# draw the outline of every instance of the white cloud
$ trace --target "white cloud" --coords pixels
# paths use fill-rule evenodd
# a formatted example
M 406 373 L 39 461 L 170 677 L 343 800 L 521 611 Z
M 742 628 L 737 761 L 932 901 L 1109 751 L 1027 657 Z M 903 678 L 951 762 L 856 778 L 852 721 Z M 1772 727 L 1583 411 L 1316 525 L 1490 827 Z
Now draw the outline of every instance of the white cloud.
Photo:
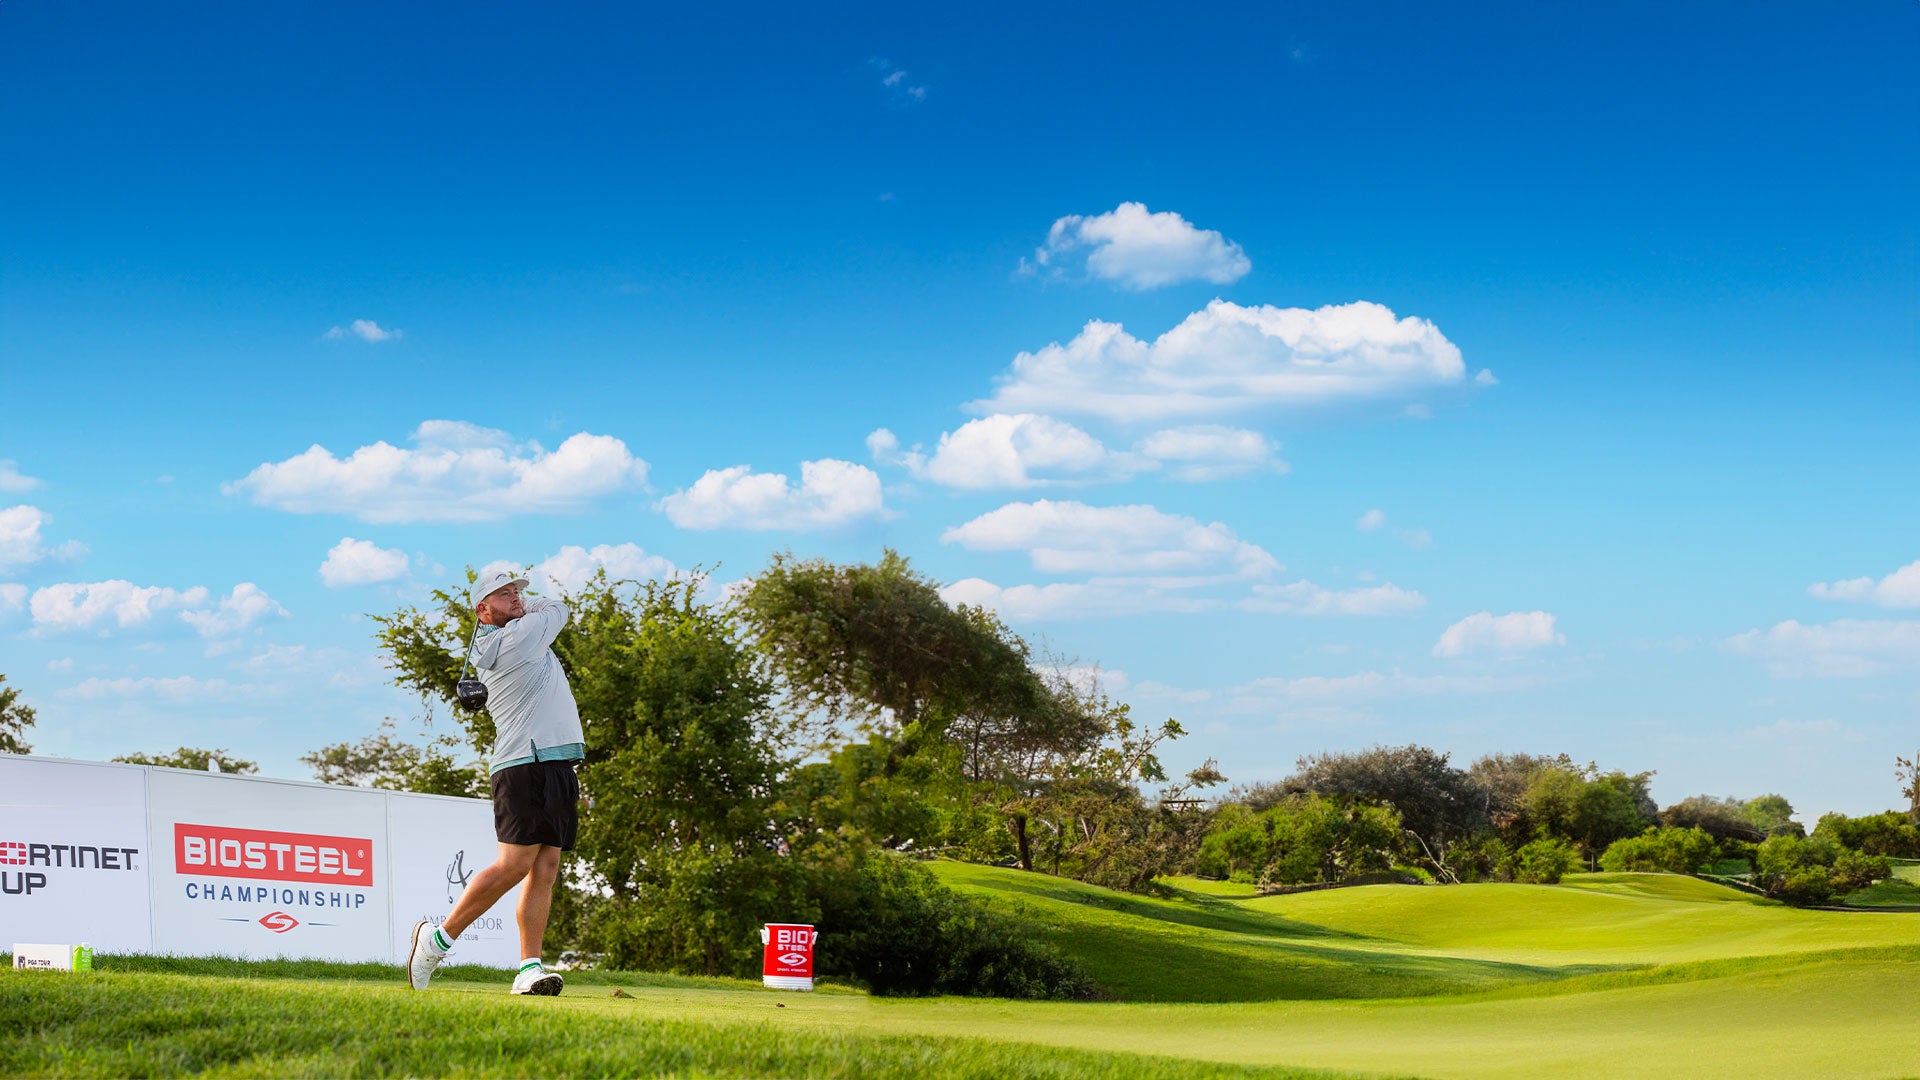
M 610 579 L 633 581 L 670 578 L 678 574 L 678 568 L 669 560 L 646 552 L 631 542 L 613 546 L 601 544 L 589 550 L 576 545 L 563 546 L 557 553 L 533 567 L 529 575 L 535 587 L 544 592 L 578 592 L 599 569 L 605 569 Z
M 0 607 L 9 610 L 20 610 L 25 604 L 28 591 L 25 585 L 14 583 L 0 583 Z
M 1544 611 L 1515 612 L 1499 616 L 1483 611 L 1454 623 L 1443 632 L 1431 651 L 1435 657 L 1452 658 L 1475 652 L 1494 652 L 1500 655 L 1510 655 L 1565 643 L 1564 635 L 1556 631 L 1554 615 Z
M 1425 608 L 1426 600 L 1420 592 L 1403 589 L 1390 583 L 1342 591 L 1330 590 L 1305 580 L 1283 585 L 1255 584 L 1252 597 L 1238 604 L 1244 610 L 1282 614 L 1374 616 L 1408 614 Z
M 1279 569 L 1279 563 L 1258 546 L 1242 541 L 1223 523 L 1203 524 L 1193 518 L 1167 514 L 1147 505 L 1093 507 L 1076 501 L 1013 502 L 944 532 L 940 540 L 978 551 L 1026 551 L 1034 568 L 1044 573 L 1124 575 L 1223 575 L 1213 580 L 1265 576 Z
M 318 572 L 324 584 L 329 588 L 359 586 L 394 580 L 406 574 L 409 563 L 406 553 L 399 549 L 382 549 L 370 541 L 345 537 L 329 551 Z
M 346 327 L 334 326 L 325 333 L 324 337 L 329 340 L 340 340 L 352 337 L 368 343 L 382 343 L 404 336 L 402 330 L 381 328 L 374 320 L 355 319 Z
M 1863 577 L 1826 583 L 1816 583 L 1808 588 L 1809 594 L 1817 598 L 1844 601 L 1869 602 L 1885 608 L 1920 608 L 1920 561 L 1915 561 L 1892 572 L 1877 581 L 1869 577 Z
M 289 612 L 252 582 L 241 582 L 211 610 L 185 610 L 180 615 L 181 620 L 192 626 L 202 637 L 213 638 L 231 636 L 269 617 L 287 617 Z
M 151 586 L 137 586 L 128 581 L 116 579 L 91 583 L 64 583 L 46 586 L 34 592 L 29 605 L 35 626 L 52 630 L 83 630 L 108 621 L 124 629 L 145 624 L 156 614 L 164 611 L 196 608 L 205 604 L 209 591 L 197 586 L 183 591 Z
M 1367 510 L 1356 522 L 1356 527 L 1359 531 L 1366 532 L 1374 531 L 1384 525 L 1388 519 L 1384 511 L 1376 508 Z
M 705 530 L 728 528 L 759 530 L 829 528 L 884 514 L 879 474 L 861 465 L 834 459 L 803 462 L 800 487 L 794 488 L 785 474 L 753 473 L 748 465 L 709 471 L 691 487 L 663 498 L 659 505 L 673 523 L 682 528 Z
M 171 701 L 185 701 L 224 697 L 232 690 L 246 689 L 231 686 L 223 679 L 199 679 L 189 675 L 163 678 L 150 677 L 105 679 L 94 677 L 57 692 L 57 696 L 93 700 L 111 697 L 126 698 L 151 696 Z
M 414 432 L 415 449 L 400 449 L 383 441 L 362 447 L 342 459 L 317 444 L 284 462 L 261 464 L 241 480 L 223 485 L 225 494 L 247 493 L 256 504 L 297 513 L 343 513 L 371 523 L 492 521 L 523 513 L 558 513 L 580 509 L 592 499 L 645 486 L 648 464 L 632 455 L 621 439 L 582 432 L 569 437 L 552 453 L 533 442 L 516 444 L 507 434 L 459 421 L 427 421 Z
M 1070 423 L 1037 414 L 996 414 L 968 422 L 954 432 L 943 434 L 933 455 L 914 474 L 947 487 L 967 489 L 1020 488 L 1103 479 L 1118 479 L 1155 465 L 1138 455 L 1110 451 L 1101 441 Z M 913 461 L 903 455 L 903 462 L 913 468 Z
M 23 493 L 38 488 L 42 482 L 36 478 L 26 476 L 19 472 L 17 462 L 9 459 L 0 459 L 0 492 L 15 493 Z
M 1122 421 L 1214 415 L 1271 405 L 1307 406 L 1394 397 L 1465 382 L 1465 369 L 1460 352 L 1430 321 L 1397 317 L 1387 307 L 1364 301 L 1315 309 L 1251 307 L 1216 300 L 1149 344 L 1128 334 L 1119 324 L 1093 320 L 1067 345 L 1051 344 L 1033 353 L 1021 352 L 1000 378 L 994 397 L 969 404 L 978 412 L 1044 412 L 1098 415 Z
M 1130 289 L 1143 290 L 1195 279 L 1223 285 L 1240 279 L 1252 266 L 1240 246 L 1226 239 L 1219 231 L 1197 229 L 1176 212 L 1150 212 L 1144 204 L 1126 201 L 1110 212 L 1091 216 L 1071 215 L 1060 218 L 1051 225 L 1046 243 L 1035 251 L 1034 263 L 1021 265 L 1029 273 L 1045 269 L 1057 276 L 1064 270 L 1063 263 L 1085 250 L 1085 270 L 1090 277 L 1110 281 Z
M 59 672 L 69 670 L 75 665 L 72 657 L 64 657 L 48 661 L 46 667 L 49 672 Z
M 1035 488 L 1127 479 L 1135 474 L 1167 468 L 1167 476 L 1175 481 L 1202 482 L 1240 476 L 1258 470 L 1285 472 L 1289 465 L 1276 457 L 1274 445 L 1259 432 L 1216 425 L 1197 425 L 1159 430 L 1138 441 L 1131 452 L 1110 449 L 1099 439 L 1069 422 L 1034 413 L 995 414 L 968 422 L 955 431 L 942 435 L 931 457 L 918 446 L 905 451 L 891 430 L 879 428 L 867 437 L 867 446 L 876 463 L 905 467 L 914 477 L 952 488 L 974 490 Z
M 968 605 L 989 609 L 1009 618 L 1029 620 L 1066 619 L 1129 615 L 1150 612 L 1192 613 L 1216 609 L 1220 603 L 1152 583 L 1133 583 L 1097 580 L 1084 583 L 1027 584 L 1004 587 L 980 578 L 967 578 L 941 588 L 940 595 L 950 606 Z
M 1731 652 L 1761 658 L 1776 677 L 1863 677 L 1893 669 L 1920 667 L 1920 621 L 1862 620 L 1843 619 L 1823 624 L 1804 624 L 1790 619 L 1763 631 L 1756 629 L 1727 639 L 1723 645 Z
M 1257 471 L 1288 472 L 1288 464 L 1276 456 L 1276 448 L 1266 437 L 1254 431 L 1217 425 L 1193 425 L 1159 430 L 1136 443 L 1135 453 L 1170 467 L 1167 474 L 1171 479 L 1188 482 L 1204 482 L 1230 478 Z
M 86 546 L 75 540 L 51 547 L 47 546 L 41 535 L 41 528 L 54 519 L 33 505 L 22 504 L 0 510 L 0 573 L 26 567 L 46 559 L 69 560 L 77 559 L 86 553 Z
M 917 104 L 925 100 L 928 90 L 927 86 L 910 81 L 908 72 L 895 66 L 886 58 L 874 57 L 869 60 L 869 65 L 882 73 L 880 83 L 889 93 L 889 102 L 896 107 L 904 107 Z

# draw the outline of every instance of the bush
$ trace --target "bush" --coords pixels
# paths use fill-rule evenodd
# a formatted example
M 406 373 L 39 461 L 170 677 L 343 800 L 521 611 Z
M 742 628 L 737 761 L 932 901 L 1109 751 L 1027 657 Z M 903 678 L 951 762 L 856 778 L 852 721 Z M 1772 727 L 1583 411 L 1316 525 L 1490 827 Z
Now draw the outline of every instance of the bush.
M 1694 873 L 1711 860 L 1715 850 L 1714 838 L 1700 828 L 1659 827 L 1650 829 L 1638 836 L 1615 841 L 1605 850 L 1599 862 L 1600 868 L 1609 871 L 1662 872 L 1681 874 Z
M 1845 847 L 1866 855 L 1912 858 L 1920 857 L 1920 830 L 1903 813 L 1888 811 L 1880 814 L 1851 818 L 1835 812 L 1822 816 L 1816 826 L 1814 836 L 1830 839 Z
M 1501 876 L 1516 882 L 1540 884 L 1557 884 L 1579 861 L 1578 851 L 1570 844 L 1555 837 L 1542 837 L 1529 842 L 1510 854 L 1500 867 Z
M 877 995 L 908 996 L 946 994 L 1030 998 L 1092 998 L 1098 987 L 1076 965 L 1034 940 L 1022 924 L 946 889 L 924 866 L 889 852 L 869 849 L 843 853 L 822 881 L 817 972 L 850 978 Z
M 1776 835 L 1759 845 L 1755 863 L 1754 883 L 1769 894 L 1792 903 L 1807 904 L 1821 903 L 1864 887 L 1889 875 L 1892 867 L 1886 857 L 1849 851 L 1827 836 L 1804 838 L 1788 835 Z
M 1489 831 L 1477 835 L 1471 839 L 1452 846 L 1446 853 L 1447 865 L 1460 882 L 1466 883 L 1501 879 L 1503 864 L 1510 862 L 1510 850 L 1497 834 Z

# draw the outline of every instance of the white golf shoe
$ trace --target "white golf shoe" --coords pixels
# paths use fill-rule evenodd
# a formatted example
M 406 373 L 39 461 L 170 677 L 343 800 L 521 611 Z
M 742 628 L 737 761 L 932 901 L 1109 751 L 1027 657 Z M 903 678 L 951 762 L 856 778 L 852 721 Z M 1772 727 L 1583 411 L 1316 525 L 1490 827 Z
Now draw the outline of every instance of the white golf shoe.
M 517 975 L 510 991 L 517 995 L 557 996 L 561 994 L 564 980 L 560 974 L 545 970 L 543 966 L 530 965 Z
M 426 919 L 417 923 L 413 930 L 408 965 L 408 979 L 412 989 L 423 991 L 427 989 L 432 975 L 448 953 L 439 949 L 434 939 L 434 929 Z

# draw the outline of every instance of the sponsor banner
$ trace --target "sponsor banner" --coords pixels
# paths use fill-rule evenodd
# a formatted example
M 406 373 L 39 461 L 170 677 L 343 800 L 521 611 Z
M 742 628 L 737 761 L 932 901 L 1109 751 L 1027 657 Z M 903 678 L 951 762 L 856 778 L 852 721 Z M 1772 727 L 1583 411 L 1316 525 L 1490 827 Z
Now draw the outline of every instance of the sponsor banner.
M 422 918 L 438 927 L 475 873 L 492 862 L 498 850 L 490 801 L 392 792 L 388 809 L 392 844 L 390 885 L 394 908 L 391 947 L 397 962 L 408 954 L 412 927 Z M 521 960 L 515 912 L 521 890 L 517 886 L 463 932 L 448 962 L 513 967 Z
M 348 961 L 391 961 L 385 792 L 156 769 L 148 774 L 148 843 L 152 854 L 153 949 L 178 955 L 229 955 L 249 958 L 306 957 Z
M 142 952 L 153 948 L 148 905 L 150 842 L 145 824 L 145 769 L 131 766 L 55 761 L 0 754 L 0 943 L 25 941 L 86 942 L 102 952 Z

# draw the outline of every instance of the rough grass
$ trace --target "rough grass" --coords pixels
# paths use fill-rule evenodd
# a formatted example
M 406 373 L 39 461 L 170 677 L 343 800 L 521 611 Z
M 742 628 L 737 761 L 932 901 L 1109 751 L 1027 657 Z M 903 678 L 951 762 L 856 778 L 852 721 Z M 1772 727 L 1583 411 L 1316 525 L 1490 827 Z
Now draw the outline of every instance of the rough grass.
M 632 979 L 617 1000 L 608 986 L 579 987 L 561 998 L 510 998 L 502 992 L 510 976 L 490 971 L 491 989 L 460 980 L 424 995 L 407 990 L 391 968 L 376 986 L 349 970 L 330 978 L 313 977 L 339 965 L 311 965 L 306 976 L 254 974 L 246 978 L 108 970 L 82 975 L 0 971 L 0 1076 L 585 1076 L 1086 1077 L 1295 1077 L 1326 1074 L 927 1034 L 865 1030 L 858 1025 L 822 1025 L 810 1014 L 836 996 L 781 995 L 737 985 L 646 987 Z M 848 994 L 838 1000 L 865 1003 L 864 996 Z
M 1896 1036 L 1920 1028 L 1920 914 L 1801 911 L 1687 878 L 1658 875 L 1577 875 L 1564 886 L 1367 887 L 1262 899 L 1178 883 L 1165 899 L 1125 896 L 1018 872 L 945 864 L 935 870 L 953 886 L 1025 917 L 1099 977 L 1117 1000 L 1095 1003 L 873 998 L 842 988 L 807 995 L 769 992 L 751 982 L 603 972 L 573 973 L 561 999 L 510 999 L 506 973 L 452 968 L 428 995 L 404 990 L 397 969 L 368 965 L 103 957 L 92 975 L 0 971 L 0 1075 L 369 1075 L 1084 1076 L 1391 1075 L 1462 1077 L 1874 1077 L 1920 1075 L 1920 1042 Z

